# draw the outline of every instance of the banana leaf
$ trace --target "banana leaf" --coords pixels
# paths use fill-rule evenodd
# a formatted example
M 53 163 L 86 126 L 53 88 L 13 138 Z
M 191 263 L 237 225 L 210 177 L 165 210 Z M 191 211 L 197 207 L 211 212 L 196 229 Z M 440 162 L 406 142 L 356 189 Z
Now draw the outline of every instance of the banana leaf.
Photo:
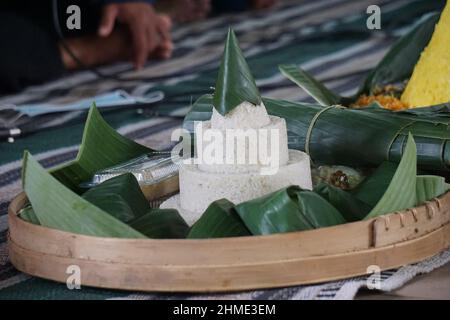
M 216 109 L 220 114 L 224 115 L 230 112 L 242 102 L 249 102 L 258 106 L 261 102 L 261 96 L 245 59 L 239 47 L 239 44 L 233 31 L 229 29 L 225 45 L 224 53 L 222 58 L 216 83 L 213 102 Z
M 383 162 L 377 169 L 360 184 L 357 188 L 352 191 L 353 196 L 357 199 L 364 203 L 371 208 L 375 207 L 375 206 L 381 198 L 387 189 L 393 178 L 398 167 L 398 165 L 394 163 L 390 162 Z
M 371 211 L 371 206 L 368 204 L 355 197 L 352 193 L 330 185 L 325 183 L 321 183 L 314 188 L 314 192 L 318 193 L 339 211 L 347 222 L 352 222 L 361 220 Z
M 368 112 L 385 114 L 395 118 L 399 118 L 406 119 L 423 122 L 427 122 L 436 124 L 450 125 L 450 103 L 447 103 L 434 106 L 426 107 L 419 107 L 415 108 L 396 111 L 393 111 L 383 108 L 379 103 L 375 102 L 365 107 L 359 109 Z
M 35 213 L 31 205 L 29 205 L 25 207 L 19 212 L 19 217 L 24 220 L 33 224 L 40 225 L 40 222 Z
M 403 156 L 388 186 L 381 198 L 377 202 L 365 219 L 369 219 L 381 215 L 413 207 L 416 205 L 416 187 L 417 167 L 416 146 L 411 135 L 409 135 Z
M 64 186 L 44 169 L 26 152 L 24 156 L 23 175 L 23 186 L 32 206 L 28 206 L 20 212 L 20 217 L 28 222 L 70 232 L 102 237 L 135 238 L 185 238 L 189 231 L 189 227 L 176 210 L 164 209 L 151 209 L 141 190 L 135 177 L 131 174 L 126 174 L 112 178 L 89 190 L 81 196 Z
M 189 227 L 185 221 L 180 215 L 177 210 L 169 209 L 152 209 L 143 215 L 130 222 L 129 226 L 150 238 L 161 239 L 180 239 L 185 238 L 189 232 Z
M 107 168 L 152 151 L 152 150 L 122 136 L 109 126 L 101 116 L 94 104 L 89 111 L 84 130 L 81 145 L 77 156 L 75 160 L 67 164 L 55 168 L 51 170 L 52 175 L 65 185 L 75 192 L 80 193 L 84 190 L 79 187 L 80 183 L 91 179 L 94 173 L 99 170 Z
M 291 186 L 262 197 L 239 204 L 235 207 L 240 217 L 252 234 L 257 235 L 262 235 L 307 230 L 341 224 L 346 222 L 345 220 L 336 208 L 315 192 L 302 189 L 296 186 Z
M 210 204 L 199 220 L 193 225 L 187 237 L 187 238 L 191 239 L 214 238 L 230 237 L 249 236 L 251 234 L 237 213 L 234 204 L 225 199 L 221 199 Z
M 444 118 L 442 123 L 447 124 L 449 123 L 450 113 L 450 102 L 434 106 L 423 107 L 404 110 L 396 112 L 396 115 L 405 116 L 410 116 L 432 118 Z M 382 109 L 388 112 L 389 111 L 382 108 Z
M 444 178 L 439 176 L 416 176 L 416 152 L 414 140 L 410 134 L 409 136 L 405 151 L 399 164 L 386 162 L 381 165 L 355 189 L 348 192 L 325 184 L 320 184 L 313 190 L 320 194 L 341 212 L 347 221 L 356 221 L 364 218 L 369 219 L 383 214 L 402 210 L 423 204 L 425 202 L 443 194 L 450 189 L 450 185 L 446 183 Z
M 50 174 L 26 151 L 24 155 L 22 178 L 23 188 L 33 208 L 33 210 L 41 225 L 47 227 L 80 234 L 103 237 L 134 238 L 146 238 L 143 234 L 137 231 L 96 206 L 92 204 L 65 186 Z
M 443 177 L 426 175 L 427 176 L 417 176 L 416 183 L 416 206 L 421 205 L 426 202 L 441 195 L 450 190 L 450 184 L 445 183 L 445 179 Z
M 411 30 L 394 44 L 389 51 L 376 67 L 370 72 L 355 95 L 351 97 L 344 97 L 332 92 L 307 72 L 295 65 L 283 65 L 279 66 L 281 73 L 298 85 L 316 100 L 320 104 L 326 106 L 336 104 L 348 106 L 355 102 L 361 94 L 370 95 L 376 90 L 385 86 L 385 85 L 398 83 L 409 79 L 422 52 L 429 42 L 432 36 L 436 23 L 439 21 L 440 13 L 430 13 L 421 18 Z
M 127 223 L 145 214 L 151 209 L 148 202 L 143 194 L 135 177 L 130 172 L 110 179 L 90 189 L 82 195 L 82 198 L 113 216 L 123 222 Z
M 295 65 L 280 65 L 279 68 L 281 73 L 287 78 L 295 83 L 311 96 L 320 104 L 326 106 L 332 105 L 343 104 L 344 98 L 334 93 L 327 88 L 321 83 L 308 73 Z
M 314 164 L 343 165 L 358 167 L 377 167 L 384 161 L 399 162 L 405 149 L 409 132 L 413 135 L 417 148 L 417 158 L 418 168 L 422 170 L 431 170 L 441 172 L 448 172 L 450 164 L 450 131 L 443 117 L 418 117 L 412 114 L 398 115 L 370 110 L 360 110 L 345 108 L 330 108 L 318 105 L 263 98 L 264 103 L 269 114 L 284 118 L 287 124 L 289 148 L 308 152 Z M 196 101 L 184 121 L 183 127 L 193 133 L 194 121 L 204 121 L 210 119 L 213 107 L 211 95 L 204 95 Z M 308 142 L 306 141 L 308 130 L 312 131 Z

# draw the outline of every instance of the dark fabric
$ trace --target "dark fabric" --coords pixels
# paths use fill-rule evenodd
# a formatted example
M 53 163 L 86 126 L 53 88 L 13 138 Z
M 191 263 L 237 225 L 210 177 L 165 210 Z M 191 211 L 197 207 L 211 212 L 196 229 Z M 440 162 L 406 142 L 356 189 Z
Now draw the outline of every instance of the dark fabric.
M 52 0 L 46 0 L 35 1 L 29 0 L 19 1 L 2 0 L 0 7 L 0 45 L 1 49 L 0 54 L 0 93 L 8 93 L 20 90 L 30 85 L 37 84 L 57 78 L 64 75 L 66 71 L 62 62 L 58 46 L 59 39 L 55 27 L 52 10 Z M 77 0 L 58 0 L 58 20 L 64 37 L 73 37 L 91 33 L 97 29 L 101 5 L 95 1 Z M 82 26 L 81 30 L 69 30 L 65 28 L 67 15 L 66 9 L 69 4 L 80 5 Z
M 228 12 L 236 12 L 246 10 L 250 8 L 250 0 L 228 0 L 226 1 L 222 0 L 212 0 L 211 4 L 212 4 L 213 13 L 218 14 Z
M 56 41 L 47 31 L 32 21 L 14 12 L 0 12 L 0 93 L 15 91 L 19 90 L 26 86 L 55 78 L 64 74 L 65 70 L 61 60 Z

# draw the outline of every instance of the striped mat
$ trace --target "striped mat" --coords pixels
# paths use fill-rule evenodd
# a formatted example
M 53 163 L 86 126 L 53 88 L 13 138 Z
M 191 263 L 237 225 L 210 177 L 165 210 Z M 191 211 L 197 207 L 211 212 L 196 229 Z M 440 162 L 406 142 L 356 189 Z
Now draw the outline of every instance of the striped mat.
M 105 113 L 106 120 L 123 134 L 139 142 L 157 149 L 170 147 L 170 133 L 181 125 L 180 117 L 186 113 L 191 103 L 202 94 L 210 92 L 215 80 L 219 60 L 228 25 L 234 28 L 262 93 L 266 96 L 301 101 L 312 101 L 304 92 L 280 75 L 276 65 L 283 63 L 293 63 L 298 64 L 326 83 L 328 87 L 343 94 L 350 94 L 355 92 L 361 80 L 367 73 L 383 56 L 394 41 L 411 27 L 412 23 L 426 13 L 442 6 L 441 1 L 415 0 L 305 0 L 301 1 L 283 0 L 279 6 L 268 11 L 226 15 L 175 28 L 173 35 L 176 48 L 172 59 L 165 61 L 149 62 L 143 70 L 136 72 L 126 62 L 101 69 L 104 73 L 119 74 L 123 77 L 132 77 L 134 81 L 120 81 L 116 79 L 99 79 L 88 71 L 74 74 L 61 80 L 29 88 L 19 94 L 0 97 L 0 104 L 9 103 L 17 104 L 66 101 L 89 97 L 120 88 L 134 95 L 140 95 L 156 90 L 164 91 L 166 99 L 156 106 L 152 114 L 143 115 L 131 109 Z M 7 231 L 7 208 L 10 200 L 21 191 L 20 181 L 21 155 L 26 148 L 47 168 L 74 159 L 81 137 L 85 115 L 74 114 L 72 121 L 61 127 L 46 130 L 20 139 L 13 143 L 0 142 L 0 299 L 109 299 L 114 298 L 137 299 L 195 299 L 199 298 L 252 299 L 314 299 L 353 298 L 358 289 L 365 286 L 366 277 L 319 285 L 257 291 L 226 295 L 144 294 L 82 287 L 82 290 L 68 290 L 65 285 L 28 276 L 17 271 L 9 262 L 6 243 Z M 381 277 L 387 291 L 395 289 L 419 273 L 428 272 L 450 260 L 449 252 L 417 265 L 382 273 Z M 382 14 L 382 30 L 371 31 L 366 28 L 366 8 L 372 4 L 380 5 Z

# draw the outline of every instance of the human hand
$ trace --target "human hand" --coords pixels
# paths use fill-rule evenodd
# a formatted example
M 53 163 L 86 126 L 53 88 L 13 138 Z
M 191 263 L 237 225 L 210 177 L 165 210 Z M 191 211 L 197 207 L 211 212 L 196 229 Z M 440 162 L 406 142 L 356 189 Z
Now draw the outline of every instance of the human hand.
M 101 21 L 98 32 L 101 37 L 107 37 L 112 33 L 116 21 L 125 25 L 129 30 L 133 44 L 133 61 L 136 68 L 141 69 L 149 55 L 156 51 L 161 58 L 166 58 L 170 57 L 173 46 L 170 33 L 171 25 L 170 17 L 158 15 L 150 4 L 143 2 L 130 2 L 128 3 L 115 3 L 109 4 L 104 7 Z

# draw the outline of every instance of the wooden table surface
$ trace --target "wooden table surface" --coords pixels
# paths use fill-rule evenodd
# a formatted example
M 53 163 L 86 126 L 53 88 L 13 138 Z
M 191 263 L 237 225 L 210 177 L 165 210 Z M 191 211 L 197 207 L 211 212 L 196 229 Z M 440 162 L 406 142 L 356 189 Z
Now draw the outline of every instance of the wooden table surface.
M 356 298 L 360 300 L 362 299 L 377 300 L 382 299 L 393 300 L 416 299 L 441 299 L 450 300 L 450 263 L 429 273 L 422 275 L 416 277 L 407 284 L 401 288 L 392 292 L 386 293 L 378 292 L 380 291 L 364 290 L 360 291 Z

